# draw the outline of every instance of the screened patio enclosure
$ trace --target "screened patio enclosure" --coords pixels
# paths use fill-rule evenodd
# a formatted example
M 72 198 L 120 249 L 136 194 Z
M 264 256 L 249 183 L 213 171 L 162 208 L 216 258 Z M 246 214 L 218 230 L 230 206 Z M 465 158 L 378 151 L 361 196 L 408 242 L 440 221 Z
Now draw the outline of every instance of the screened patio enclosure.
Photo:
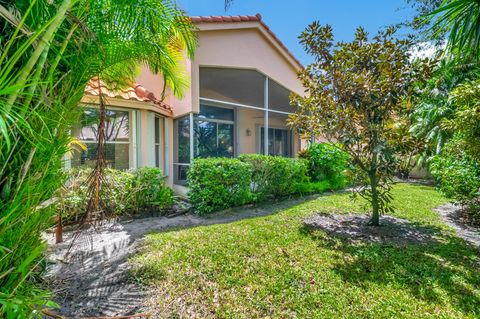
M 298 150 L 299 140 L 292 131 L 287 128 L 287 118 L 293 111 L 289 102 L 290 91 L 273 80 L 258 71 L 247 69 L 200 67 L 200 85 L 199 112 L 189 114 L 175 120 L 174 131 L 174 148 L 176 152 L 174 156 L 174 183 L 181 185 L 185 184 L 187 170 L 193 158 L 218 157 L 233 157 L 243 154 L 257 153 L 290 157 L 294 156 Z

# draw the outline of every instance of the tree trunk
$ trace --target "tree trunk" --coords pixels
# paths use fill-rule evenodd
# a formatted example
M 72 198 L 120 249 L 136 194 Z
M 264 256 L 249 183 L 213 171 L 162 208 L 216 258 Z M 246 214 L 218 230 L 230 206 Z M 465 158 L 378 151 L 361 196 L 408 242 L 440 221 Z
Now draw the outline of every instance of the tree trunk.
M 373 226 L 379 226 L 380 211 L 379 206 L 379 196 L 377 186 L 377 177 L 375 173 L 370 173 L 369 175 L 371 190 L 372 197 L 371 198 L 372 212 L 372 216 L 369 224 Z
M 56 244 L 64 242 L 63 241 L 63 231 L 62 218 L 60 214 L 57 217 L 57 225 L 55 231 L 56 240 Z

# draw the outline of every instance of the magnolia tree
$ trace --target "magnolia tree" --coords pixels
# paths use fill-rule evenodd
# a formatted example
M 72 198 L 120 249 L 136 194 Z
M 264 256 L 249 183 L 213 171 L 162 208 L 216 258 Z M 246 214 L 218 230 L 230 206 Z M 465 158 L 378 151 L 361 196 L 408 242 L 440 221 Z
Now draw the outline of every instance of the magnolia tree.
M 371 206 L 372 212 L 371 225 L 379 225 L 379 218 L 381 214 L 392 211 L 390 190 L 392 178 L 396 167 L 396 159 L 395 154 L 398 147 L 390 139 L 392 127 L 395 121 L 408 105 L 408 98 L 417 81 L 427 69 L 423 63 L 412 63 L 409 52 L 410 40 L 394 38 L 395 29 L 390 28 L 370 39 L 363 28 L 358 28 L 353 42 L 341 42 L 334 44 L 332 30 L 329 25 L 323 26 L 314 21 L 300 36 L 301 42 L 307 53 L 313 55 L 315 61 L 298 74 L 306 90 L 305 97 L 294 96 L 291 103 L 296 109 L 295 114 L 290 117 L 289 124 L 301 133 L 321 137 L 333 143 L 350 154 L 353 163 L 357 169 L 360 185 L 357 189 L 357 194 L 367 199 Z

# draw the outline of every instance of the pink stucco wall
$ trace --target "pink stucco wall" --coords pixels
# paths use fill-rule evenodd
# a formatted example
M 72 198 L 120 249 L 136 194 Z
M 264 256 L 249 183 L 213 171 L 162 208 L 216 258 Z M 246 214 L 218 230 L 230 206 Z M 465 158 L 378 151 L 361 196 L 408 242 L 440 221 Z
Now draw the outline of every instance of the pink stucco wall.
M 257 29 L 228 29 L 226 30 L 211 30 L 199 32 L 199 46 L 194 61 L 194 66 L 218 66 L 255 69 L 268 76 L 289 89 L 299 94 L 303 92 L 302 86 L 296 75 L 298 69 L 289 63 L 275 46 L 273 43 L 269 42 L 261 32 Z
M 198 36 L 199 42 L 195 57 L 192 61 L 185 59 L 185 73 L 191 77 L 191 85 L 185 92 L 183 98 L 176 98 L 169 91 L 164 101 L 173 107 L 174 118 L 193 111 L 198 113 L 199 103 L 199 67 L 207 66 L 254 69 L 266 75 L 290 90 L 298 94 L 303 94 L 302 86 L 296 75 L 299 67 L 287 59 L 284 52 L 264 33 L 258 23 L 239 23 L 237 24 L 226 24 L 227 28 L 222 24 L 209 25 L 205 27 L 199 26 Z M 153 75 L 145 66 L 137 81 L 160 97 L 163 87 L 163 80 L 161 76 Z
M 199 73 L 200 67 L 224 67 L 248 69 L 253 69 L 269 77 L 289 90 L 298 94 L 303 94 L 302 86 L 296 75 L 299 69 L 299 65 L 292 61 L 276 42 L 272 40 L 259 23 L 250 23 L 212 24 L 204 25 L 200 24 L 198 33 L 199 45 L 193 60 L 184 60 L 186 73 L 191 78 L 191 85 L 184 93 L 183 98 L 176 98 L 168 90 L 164 102 L 172 106 L 174 119 L 192 112 L 198 112 L 200 103 L 199 88 Z M 258 127 L 263 124 L 263 112 L 249 109 L 237 109 L 237 149 L 239 153 L 253 153 L 258 152 L 259 146 Z M 152 74 L 145 66 L 136 81 L 158 97 L 162 95 L 163 81 L 161 76 Z M 173 120 L 170 118 L 165 120 L 169 131 L 167 141 L 169 151 L 163 159 L 168 158 L 169 174 L 167 181 L 169 185 L 173 184 L 174 137 Z M 285 119 L 273 116 L 269 122 L 271 127 L 285 128 Z M 300 148 L 300 140 L 295 136 L 293 148 L 295 154 Z M 146 145 L 147 141 L 141 138 L 142 147 L 147 150 L 152 145 Z M 143 135 L 148 128 L 145 124 L 139 133 Z M 142 124 L 146 120 L 142 113 Z M 249 135 L 246 134 L 249 128 Z
M 196 112 L 199 104 L 199 68 L 202 66 L 207 66 L 241 68 L 254 69 L 266 75 L 290 90 L 298 94 L 302 94 L 303 90 L 302 86 L 296 75 L 298 68 L 287 61 L 275 45 L 267 40 L 263 34 L 257 29 L 223 29 L 219 30 L 199 31 L 199 44 L 192 67 L 192 96 L 193 110 Z

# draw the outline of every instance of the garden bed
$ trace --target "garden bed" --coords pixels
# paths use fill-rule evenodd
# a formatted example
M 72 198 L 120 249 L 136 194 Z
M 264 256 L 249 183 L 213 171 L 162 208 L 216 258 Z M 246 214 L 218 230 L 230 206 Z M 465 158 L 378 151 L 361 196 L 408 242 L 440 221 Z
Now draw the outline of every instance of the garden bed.
M 369 223 L 371 217 L 367 215 L 349 214 L 318 214 L 307 218 L 304 222 L 305 226 L 314 229 L 323 231 L 329 235 L 354 242 L 365 243 L 376 243 L 400 245 L 425 244 L 432 244 L 435 240 L 433 230 L 416 225 L 407 220 L 391 216 L 381 216 L 381 226 L 371 226 Z

